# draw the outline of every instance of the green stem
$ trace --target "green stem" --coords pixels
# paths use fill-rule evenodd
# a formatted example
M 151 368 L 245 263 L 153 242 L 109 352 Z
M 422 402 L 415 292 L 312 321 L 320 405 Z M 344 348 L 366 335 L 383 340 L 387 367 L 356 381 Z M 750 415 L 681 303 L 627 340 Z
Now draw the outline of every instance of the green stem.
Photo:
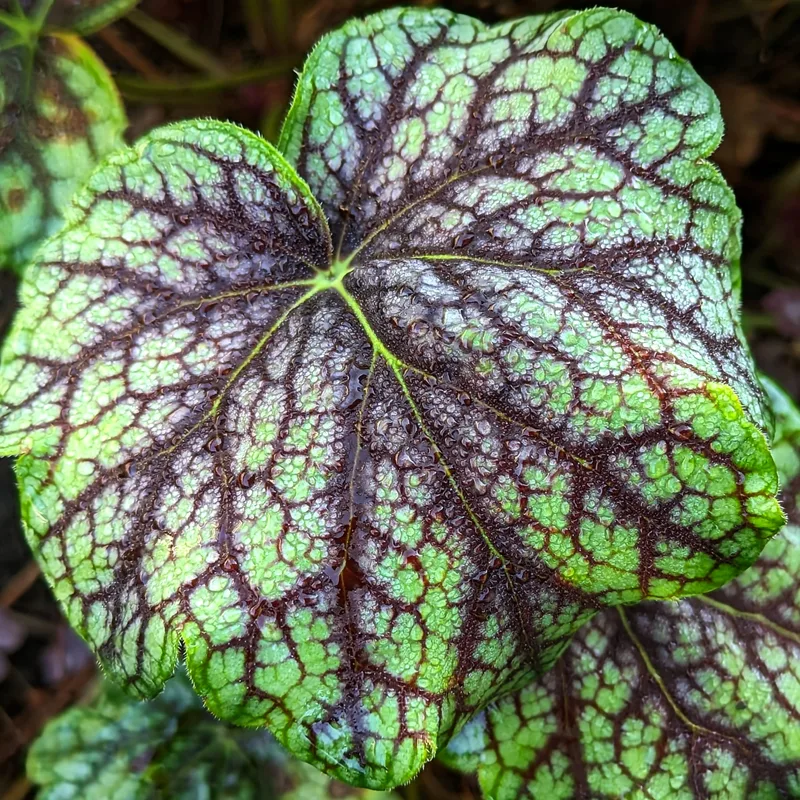
M 54 0 L 43 0 L 43 1 L 34 14 L 31 19 L 37 31 L 41 30 L 50 11 L 54 3 Z
M 237 86 L 255 83 L 289 73 L 296 64 L 296 59 L 285 59 L 218 78 L 185 78 L 173 80 L 155 81 L 138 77 L 121 75 L 117 76 L 117 85 L 124 98 L 133 102 L 170 102 L 190 104 L 206 101 L 209 96 Z
M 269 0 L 271 11 L 272 25 L 273 31 L 272 40 L 279 51 L 284 52 L 287 46 L 289 33 L 289 11 L 287 2 L 284 0 Z
M 31 29 L 31 25 L 25 17 L 20 17 L 1 10 L 0 11 L 0 26 L 3 26 L 15 32 L 22 38 L 27 40 Z
M 249 37 L 253 46 L 257 51 L 262 52 L 266 51 L 267 44 L 266 29 L 264 11 L 264 0 L 243 0 L 242 6 Z
M 194 42 L 186 35 L 155 19 L 137 9 L 132 9 L 127 16 L 127 20 L 161 46 L 186 64 L 217 78 L 224 78 L 229 74 L 225 65 L 211 53 Z

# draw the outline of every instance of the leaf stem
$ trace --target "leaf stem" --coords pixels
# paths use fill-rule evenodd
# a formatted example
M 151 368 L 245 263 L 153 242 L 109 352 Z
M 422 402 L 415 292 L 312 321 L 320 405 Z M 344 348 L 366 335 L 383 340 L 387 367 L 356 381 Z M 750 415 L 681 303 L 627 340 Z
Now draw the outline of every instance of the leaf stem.
M 36 22 L 33 22 L 20 11 L 18 14 L 0 10 L 0 26 L 3 26 L 19 35 L 22 40 L 26 43 L 32 42 L 36 37 L 38 33 L 38 28 Z
M 279 52 L 284 52 L 288 43 L 289 33 L 289 9 L 286 0 L 269 0 L 271 12 L 271 26 L 273 30 L 272 40 L 276 48 Z
M 98 31 L 96 35 L 101 39 L 112 49 L 130 66 L 150 82 L 163 79 L 163 75 L 149 58 L 145 56 L 128 40 L 123 37 L 115 25 L 110 25 Z
M 217 78 L 225 78 L 228 74 L 228 69 L 217 57 L 193 41 L 189 37 L 156 19 L 151 17 L 138 9 L 132 9 L 126 17 L 128 21 L 162 47 L 189 66 L 197 69 Z
M 243 0 L 242 6 L 249 38 L 252 45 L 257 51 L 262 53 L 266 51 L 267 47 L 267 43 L 266 28 L 264 12 L 264 4 L 265 0 Z
M 287 58 L 244 70 L 221 77 L 194 77 L 155 81 L 132 76 L 118 75 L 117 80 L 118 88 L 125 99 L 134 102 L 147 102 L 162 101 L 189 104 L 202 102 L 212 95 L 234 87 L 258 82 L 288 73 L 295 66 L 296 60 Z

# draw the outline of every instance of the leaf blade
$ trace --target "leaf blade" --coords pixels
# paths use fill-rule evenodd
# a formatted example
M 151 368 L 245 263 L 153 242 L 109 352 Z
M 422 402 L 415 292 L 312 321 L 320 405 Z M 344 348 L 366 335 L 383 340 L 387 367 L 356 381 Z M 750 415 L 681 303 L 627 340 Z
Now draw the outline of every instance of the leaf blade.
M 800 706 L 786 689 L 796 678 L 800 656 L 800 622 L 797 599 L 800 529 L 794 521 L 797 508 L 796 482 L 800 474 L 800 412 L 774 382 L 763 380 L 778 417 L 775 446 L 790 523 L 765 548 L 758 563 L 714 594 L 670 604 L 646 603 L 628 610 L 605 611 L 580 631 L 557 668 L 543 679 L 502 701 L 468 724 L 446 752 L 445 759 L 459 770 L 477 772 L 484 796 L 498 800 L 538 796 L 545 788 L 556 798 L 631 796 L 711 798 L 723 790 L 734 796 L 794 796 L 800 785 Z
M 14 68 L 15 50 L 0 54 L 0 63 L 5 64 L 3 79 L 5 100 L 0 121 L 0 174 L 4 188 L 0 204 L 0 222 L 3 232 L 0 242 L 0 259 L 19 271 L 42 240 L 56 231 L 61 222 L 63 209 L 98 160 L 124 144 L 122 134 L 127 122 L 122 104 L 110 75 L 88 46 L 70 34 L 58 34 L 38 42 L 31 54 L 33 63 L 31 76 Z M 24 84 L 32 80 L 29 90 Z

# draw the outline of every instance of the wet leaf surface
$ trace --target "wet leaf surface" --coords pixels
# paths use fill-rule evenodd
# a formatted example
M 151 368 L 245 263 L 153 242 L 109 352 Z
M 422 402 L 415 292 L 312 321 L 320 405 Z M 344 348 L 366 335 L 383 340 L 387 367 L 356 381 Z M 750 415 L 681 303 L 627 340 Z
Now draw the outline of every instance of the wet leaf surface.
M 490 29 L 469 18 L 422 10 L 379 14 L 325 38 L 309 58 L 281 144 L 322 205 L 279 153 L 257 137 L 224 123 L 194 122 L 159 129 L 96 171 L 67 215 L 67 228 L 41 251 L 22 290 L 23 308 L 3 360 L 0 452 L 15 454 L 29 539 L 71 622 L 92 645 L 110 675 L 139 696 L 153 696 L 173 672 L 182 640 L 190 675 L 214 714 L 239 724 L 267 725 L 293 753 L 350 782 L 381 788 L 409 781 L 469 715 L 551 667 L 576 629 L 603 606 L 712 591 L 746 568 L 781 524 L 775 469 L 761 429 L 767 425 L 763 401 L 738 325 L 738 213 L 727 185 L 703 158 L 717 145 L 722 127 L 714 95 L 654 30 L 627 15 L 604 10 L 524 20 Z
M 782 498 L 790 523 L 766 547 L 756 565 L 715 593 L 674 603 L 646 603 L 627 610 L 616 609 L 603 612 L 579 632 L 555 669 L 542 679 L 505 698 L 471 721 L 449 746 L 444 759 L 454 767 L 477 773 L 485 797 L 495 800 L 522 798 L 704 798 L 788 798 L 800 795 L 800 412 L 774 383 L 766 381 L 778 420 L 774 453 L 781 474 Z

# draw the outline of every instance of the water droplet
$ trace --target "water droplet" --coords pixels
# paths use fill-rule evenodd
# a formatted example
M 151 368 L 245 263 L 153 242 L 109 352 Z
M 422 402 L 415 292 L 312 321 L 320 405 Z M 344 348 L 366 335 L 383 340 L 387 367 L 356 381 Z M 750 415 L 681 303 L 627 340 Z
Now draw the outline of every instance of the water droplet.
M 267 605 L 267 602 L 265 598 L 260 598 L 254 605 L 249 608 L 249 613 L 251 618 L 255 619 L 263 614 Z
M 670 429 L 670 433 L 676 438 L 682 441 L 687 441 L 693 437 L 693 429 L 691 425 L 687 424 L 680 424 Z
M 494 169 L 498 169 L 503 165 L 505 158 L 504 154 L 498 153 L 494 153 L 489 156 L 488 160 L 489 166 Z
M 249 488 L 253 485 L 256 475 L 257 474 L 251 471 L 246 470 L 241 472 L 238 476 L 237 481 L 240 486 L 245 489 Z
M 491 432 L 491 426 L 488 420 L 482 418 L 475 421 L 475 427 L 478 433 L 484 436 L 488 436 Z
M 262 253 L 266 248 L 266 244 L 263 240 L 259 239 L 254 239 L 251 244 L 253 251 L 257 253 Z
M 404 448 L 394 455 L 393 460 L 396 466 L 403 469 L 416 467 L 417 465 L 415 461 L 406 448 Z
M 428 322 L 424 320 L 418 319 L 411 322 L 407 327 L 408 333 L 413 337 L 423 337 L 429 332 L 430 326 Z
M 215 453 L 220 452 L 224 447 L 224 439 L 220 435 L 216 434 L 205 443 L 205 448 L 208 452 Z
M 463 232 L 458 234 L 454 237 L 453 244 L 454 248 L 463 248 L 467 246 L 475 239 L 475 235 L 471 232 Z
M 240 568 L 238 563 L 235 558 L 231 556 L 227 556 L 221 563 L 222 569 L 227 572 L 238 572 Z

